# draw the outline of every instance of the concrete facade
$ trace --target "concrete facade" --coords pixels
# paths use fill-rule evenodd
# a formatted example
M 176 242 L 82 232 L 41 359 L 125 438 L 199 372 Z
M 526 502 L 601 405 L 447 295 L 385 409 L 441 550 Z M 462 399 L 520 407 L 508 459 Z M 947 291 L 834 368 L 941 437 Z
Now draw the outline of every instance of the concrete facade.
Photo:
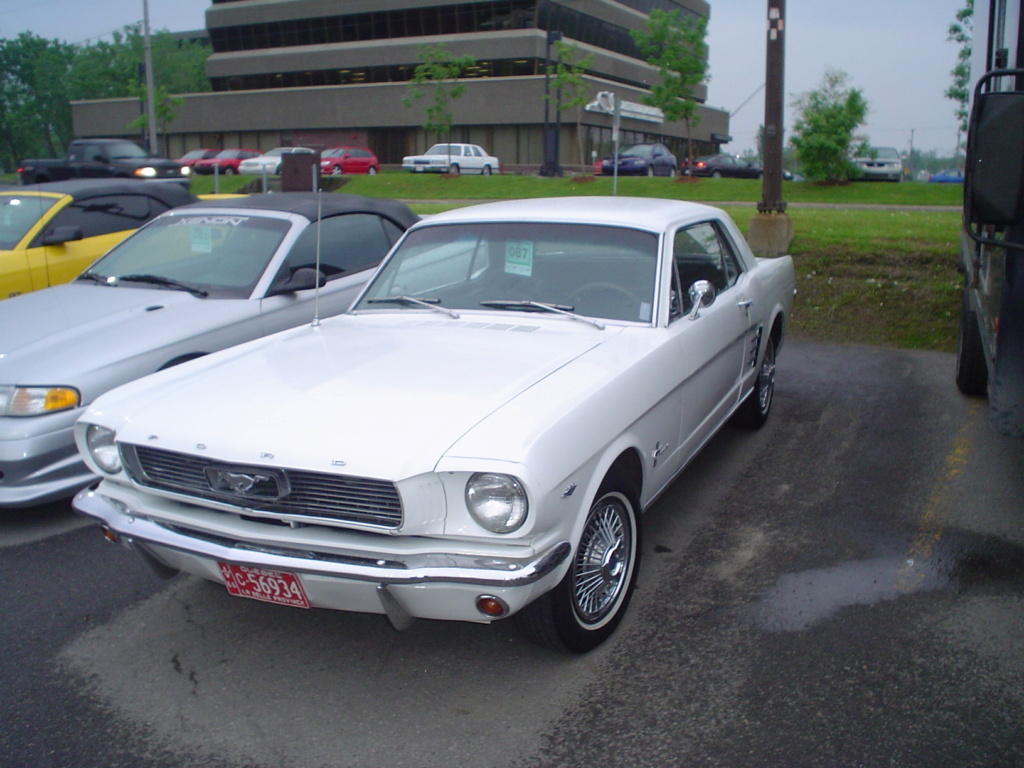
M 185 95 L 174 120 L 161 135 L 161 150 L 174 157 L 196 147 L 253 147 L 266 150 L 279 145 L 304 145 L 320 148 L 337 144 L 359 144 L 371 147 L 386 166 L 399 164 L 402 155 L 421 151 L 439 138 L 420 129 L 429 94 L 408 107 L 401 102 L 409 91 L 408 79 L 421 59 L 422 45 L 442 45 L 454 56 L 470 56 L 479 63 L 472 77 L 464 78 L 465 94 L 449 103 L 454 117 L 452 140 L 479 143 L 501 159 L 508 170 L 530 171 L 542 162 L 547 31 L 541 25 L 567 27 L 585 39 L 577 40 L 562 30 L 566 42 L 577 45 L 578 56 L 594 55 L 585 79 L 594 92 L 613 91 L 625 101 L 640 102 L 646 84 L 656 81 L 657 72 L 631 53 L 627 30 L 642 27 L 646 18 L 643 7 L 675 7 L 686 13 L 705 16 L 711 11 L 703 0 L 629 0 L 626 4 L 607 0 L 487 0 L 439 6 L 434 0 L 216 0 L 207 11 L 207 28 L 214 50 L 206 68 L 215 92 Z M 562 123 L 560 163 L 574 168 L 611 150 L 611 116 L 575 108 L 559 112 L 552 103 L 549 121 Z M 125 135 L 124 127 L 139 114 L 139 103 L 131 98 L 74 103 L 73 114 L 75 136 Z M 619 142 L 663 141 L 685 156 L 686 124 L 666 124 L 623 118 Z M 728 113 L 700 106 L 700 121 L 692 130 L 698 152 L 714 151 L 728 136 Z M 400 31 L 421 32 L 437 27 L 467 31 L 391 36 Z M 707 96 L 703 86 L 694 95 L 699 102 Z

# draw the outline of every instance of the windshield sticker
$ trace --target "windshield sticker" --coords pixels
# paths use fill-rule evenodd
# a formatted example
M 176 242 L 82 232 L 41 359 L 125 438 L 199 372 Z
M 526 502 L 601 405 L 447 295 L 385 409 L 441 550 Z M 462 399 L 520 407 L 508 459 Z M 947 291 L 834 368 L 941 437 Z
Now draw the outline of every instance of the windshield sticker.
M 213 232 L 212 227 L 206 226 L 195 226 L 191 232 L 191 249 L 194 254 L 200 253 L 209 254 L 213 252 Z
M 199 226 L 226 226 L 237 227 L 249 221 L 250 217 L 242 216 L 225 216 L 206 215 L 202 216 L 191 216 L 175 217 L 173 222 L 167 226 L 178 226 L 182 225 Z
M 519 241 L 506 241 L 505 256 L 505 273 L 523 276 L 532 276 L 533 254 L 533 245 L 532 241 L 517 240 Z

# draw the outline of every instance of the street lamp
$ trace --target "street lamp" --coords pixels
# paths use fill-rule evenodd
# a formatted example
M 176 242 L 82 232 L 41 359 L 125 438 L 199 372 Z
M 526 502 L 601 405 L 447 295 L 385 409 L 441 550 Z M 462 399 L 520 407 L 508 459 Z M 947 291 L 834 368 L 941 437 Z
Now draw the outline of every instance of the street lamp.
M 549 113 L 550 105 L 549 93 L 550 83 L 550 49 L 553 42 L 561 41 L 563 36 L 561 31 L 549 30 L 546 37 L 545 60 L 544 109 L 543 162 L 540 172 L 541 176 L 561 176 L 561 170 L 558 163 L 557 146 L 550 123 Z

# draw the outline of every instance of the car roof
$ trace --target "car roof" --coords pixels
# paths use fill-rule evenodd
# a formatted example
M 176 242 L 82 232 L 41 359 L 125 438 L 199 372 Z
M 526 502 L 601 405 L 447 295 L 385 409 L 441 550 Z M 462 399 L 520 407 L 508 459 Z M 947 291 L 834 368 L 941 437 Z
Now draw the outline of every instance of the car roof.
M 525 222 L 578 223 L 638 228 L 660 232 L 667 223 L 721 217 L 721 209 L 692 202 L 656 198 L 610 197 L 594 196 L 588 197 L 540 198 L 503 201 L 470 206 L 436 214 L 427 219 L 422 226 L 453 223 L 496 222 Z
M 369 213 L 383 216 L 406 228 L 419 221 L 419 217 L 402 202 L 383 198 L 372 198 L 341 193 L 284 192 L 268 194 L 256 194 L 243 197 L 201 201 L 191 208 L 211 209 L 271 210 L 303 216 L 311 221 L 336 215 L 350 213 Z
M 197 198 L 180 183 L 149 182 L 142 180 L 90 179 L 75 179 L 70 180 L 27 185 L 16 187 L 19 192 L 36 193 L 65 194 L 76 200 L 103 195 L 127 194 L 148 196 L 156 199 L 169 206 L 174 207 L 196 202 Z

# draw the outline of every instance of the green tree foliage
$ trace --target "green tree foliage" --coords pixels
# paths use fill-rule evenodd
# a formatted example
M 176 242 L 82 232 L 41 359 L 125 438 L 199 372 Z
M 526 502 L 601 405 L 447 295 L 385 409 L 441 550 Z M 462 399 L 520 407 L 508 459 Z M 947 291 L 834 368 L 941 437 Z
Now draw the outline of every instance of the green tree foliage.
M 795 148 L 801 168 L 808 177 L 816 180 L 835 183 L 848 180 L 856 174 L 856 169 L 850 158 L 866 149 L 866 141 L 855 138 L 855 130 L 865 122 L 869 107 L 860 90 L 845 87 L 849 76 L 841 70 L 826 70 L 820 88 L 802 94 L 794 103 L 797 114 L 790 141 Z
M 50 41 L 26 32 L 13 39 L 0 39 L 0 166 L 9 171 L 16 168 L 21 159 L 32 156 L 52 156 L 63 153 L 71 137 L 70 102 L 74 95 L 69 86 L 69 74 L 73 66 L 75 51 L 72 46 L 58 41 Z
M 432 97 L 425 110 L 425 117 L 422 127 L 428 134 L 433 133 L 440 137 L 449 137 L 454 118 L 450 105 L 452 101 L 462 95 L 465 90 L 465 84 L 458 81 L 464 72 L 476 65 L 476 60 L 472 56 L 454 57 L 443 44 L 420 46 L 419 51 L 421 62 L 415 69 L 402 102 L 406 107 L 410 107 L 429 90 Z
M 134 25 L 113 33 L 110 41 L 100 41 L 92 45 L 77 48 L 77 56 L 72 74 L 75 99 L 99 99 L 138 96 L 138 84 L 143 81 L 144 35 L 140 26 Z M 211 89 L 205 73 L 205 61 L 212 51 L 206 43 L 179 41 L 166 31 L 151 34 L 150 38 L 155 88 L 171 94 L 207 92 Z
M 24 158 L 62 156 L 73 135 L 70 104 L 74 100 L 128 97 L 144 98 L 144 90 L 140 84 L 145 40 L 139 27 L 135 26 L 113 34 L 111 40 L 84 46 L 77 46 L 24 33 L 12 39 L 0 39 L 0 166 L 11 171 Z M 205 75 L 205 61 L 210 52 L 209 45 L 177 41 L 168 31 L 151 34 L 151 48 L 159 119 L 164 126 L 173 119 L 174 93 L 204 92 L 211 90 Z M 134 129 L 125 125 L 126 133 Z
M 556 62 L 548 67 L 547 73 L 550 78 L 550 85 L 554 95 L 548 94 L 546 98 L 555 99 L 557 108 L 561 111 L 584 106 L 591 100 L 591 87 L 582 77 L 592 65 L 593 53 L 577 59 L 578 49 L 576 43 L 567 43 L 561 40 L 555 42 L 556 54 Z M 581 173 L 584 173 L 583 140 L 581 125 L 581 113 L 577 115 L 577 153 Z
M 949 25 L 947 41 L 954 42 L 960 46 L 957 57 L 957 62 L 952 71 L 952 84 L 943 94 L 956 103 L 955 114 L 958 121 L 959 132 L 967 133 L 969 112 L 972 43 L 973 33 L 973 14 L 974 0 L 965 0 L 965 6 L 957 11 L 955 21 Z
M 698 122 L 697 105 L 693 98 L 695 88 L 709 79 L 708 51 L 706 43 L 707 21 L 706 17 L 683 16 L 678 10 L 666 11 L 655 9 L 650 12 L 645 27 L 629 32 L 649 65 L 658 68 L 660 79 L 640 100 L 645 104 L 660 108 L 667 122 L 685 121 L 687 129 L 689 159 L 693 160 L 691 129 Z

